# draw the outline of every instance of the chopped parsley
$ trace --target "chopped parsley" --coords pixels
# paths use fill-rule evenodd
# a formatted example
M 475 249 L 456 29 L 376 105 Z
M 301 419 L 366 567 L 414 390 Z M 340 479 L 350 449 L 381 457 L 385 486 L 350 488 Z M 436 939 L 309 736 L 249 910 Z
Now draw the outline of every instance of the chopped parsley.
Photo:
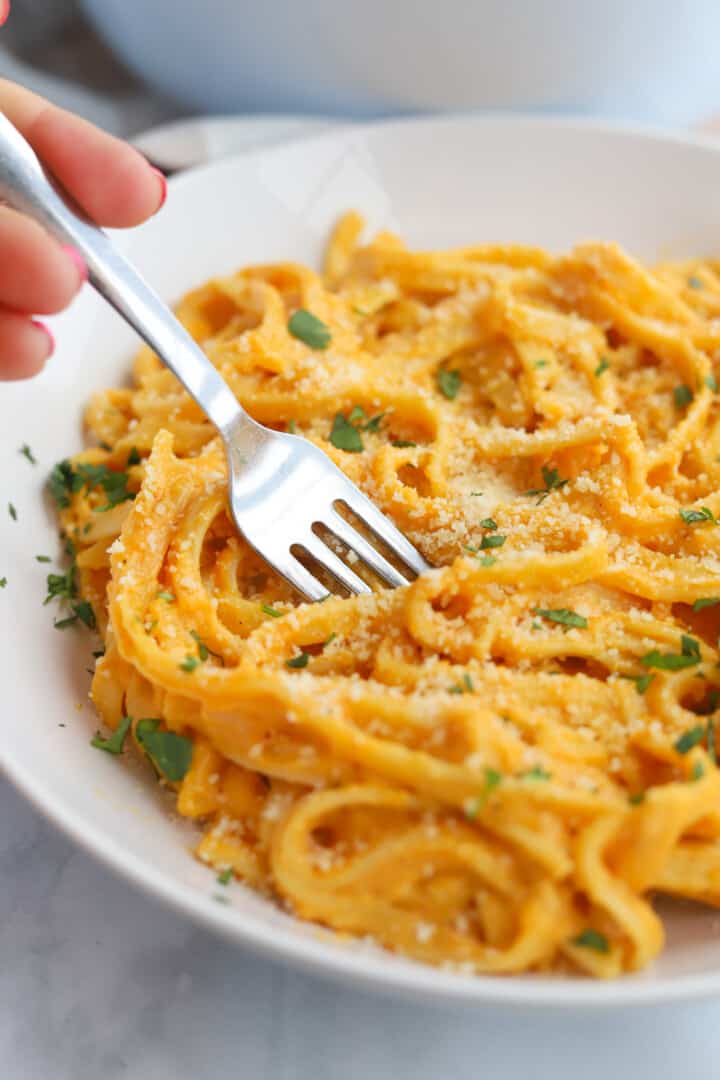
M 489 793 L 501 783 L 502 777 L 498 771 L 492 768 L 486 766 L 485 771 L 485 789 L 482 795 L 466 800 L 464 804 L 464 810 L 466 817 L 472 820 L 476 818 L 486 799 Z
M 538 765 L 520 775 L 522 779 L 547 781 L 551 779 L 551 774 L 541 766 Z
M 673 393 L 674 402 L 677 408 L 683 408 L 689 406 L 693 400 L 693 394 L 691 389 L 685 384 L 680 384 L 674 388 Z
M 610 368 L 609 360 L 605 357 L 603 357 L 593 373 L 597 378 Z
M 639 676 L 623 675 L 622 677 L 634 682 L 637 693 L 643 695 L 647 690 L 655 678 L 655 675 L 651 673 L 647 673 Z
M 66 508 L 70 506 L 70 497 L 81 489 L 82 482 L 73 470 L 69 460 L 63 460 L 54 466 L 48 481 L 48 491 L 60 508 Z
M 201 664 L 202 660 L 197 656 L 186 654 L 184 661 L 179 665 L 179 669 L 187 673 L 192 673 Z
M 277 618 L 281 617 L 284 613 L 267 604 L 263 604 L 261 607 L 261 611 L 265 614 L 273 618 Z
M 701 742 L 705 736 L 705 727 L 698 725 L 683 733 L 674 743 L 674 748 L 679 754 L 683 755 L 687 753 Z
M 136 738 L 157 770 L 169 780 L 175 782 L 182 780 L 188 771 L 192 760 L 193 744 L 190 739 L 170 731 L 160 730 L 160 719 L 140 719 L 137 724 L 135 731 Z
M 0 588 L 4 589 L 7 585 L 7 577 L 4 576 L 0 578 Z
M 128 491 L 127 486 L 129 477 L 127 472 L 113 470 L 104 465 L 80 464 L 74 469 L 69 459 L 59 462 L 53 469 L 48 482 L 49 492 L 61 509 L 69 507 L 71 497 L 85 487 L 88 493 L 99 488 L 103 490 L 107 498 L 107 504 L 95 508 L 96 512 L 106 512 L 121 503 L 135 498 L 135 493 Z
M 492 549 L 502 547 L 504 544 L 506 539 L 505 535 L 496 534 L 492 535 L 483 536 L 480 545 L 480 550 Z
M 297 427 L 295 419 L 290 419 L 286 424 L 286 431 L 291 434 L 297 434 Z
M 496 522 L 491 518 L 486 518 L 480 521 L 480 526 L 483 528 L 492 531 L 497 530 L 498 527 Z
M 698 612 L 707 608 L 715 606 L 720 603 L 720 597 L 705 597 L 697 599 L 693 604 L 692 609 L 694 612 Z
M 156 595 L 158 599 L 162 599 L 169 603 L 175 602 L 176 598 L 172 592 L 166 590 L 158 591 Z
M 72 605 L 72 614 L 54 622 L 54 628 L 59 629 L 64 629 L 69 626 L 74 624 L 79 620 L 87 627 L 92 630 L 96 629 L 96 618 L 91 604 L 88 601 L 82 600 Z
M 313 314 L 305 309 L 298 309 L 290 318 L 288 322 L 288 330 L 295 337 L 303 342 L 311 348 L 321 350 L 326 349 L 332 340 L 332 335 L 329 327 Z
M 495 564 L 497 561 L 496 557 L 488 555 L 486 555 L 479 560 L 481 566 L 485 567 L 489 567 Z
M 233 869 L 228 867 L 218 874 L 217 879 L 217 883 L 223 886 L 227 886 L 231 882 L 233 878 Z
M 473 693 L 475 688 L 472 678 L 468 673 L 464 673 L 461 682 L 450 687 L 449 688 L 449 692 L 455 694 Z
M 535 368 L 541 368 L 546 366 L 548 362 L 546 359 L 542 359 L 537 361 L 534 363 Z
M 628 800 L 631 805 L 639 805 L 643 803 L 645 799 L 645 791 L 640 791 L 629 796 Z
M 73 599 L 77 595 L 76 572 L 74 561 L 68 570 L 65 574 L 58 574 L 52 573 L 47 575 L 47 586 L 48 592 L 44 602 L 46 606 L 52 599 Z
M 699 780 L 704 775 L 705 771 L 704 767 L 703 762 L 698 760 L 693 763 L 692 774 L 692 779 L 695 781 Z
M 698 641 L 687 635 L 681 635 L 681 653 L 662 653 L 658 650 L 653 650 L 641 657 L 640 661 L 644 667 L 668 671 L 678 671 L 698 664 L 701 660 Z
M 552 469 L 547 466 L 543 466 L 541 471 L 545 487 L 541 488 L 528 490 L 525 494 L 531 496 L 538 496 L 537 506 L 539 505 L 554 491 L 559 490 L 570 482 L 566 479 L 561 479 L 557 469 Z
M 19 449 L 19 453 L 23 455 L 27 459 L 30 464 L 35 465 L 38 463 L 29 445 L 24 443 Z
M 695 290 L 699 290 L 704 288 L 704 283 L 698 276 L 694 275 L 690 275 L 687 279 L 687 283 L 688 287 Z
M 36 555 L 35 560 L 39 563 L 51 563 L 51 557 L 44 555 Z
M 710 522 L 713 524 L 718 524 L 716 517 L 708 507 L 702 507 L 698 509 L 680 510 L 679 515 L 685 524 L 692 524 L 702 522 Z
M 14 505 L 10 501 L 8 504 L 8 511 L 10 516 L 13 521 L 17 521 L 18 519 L 17 511 Z
M 127 467 L 138 465 L 141 463 L 141 457 L 139 452 L 137 448 L 133 447 L 130 452 L 127 459 Z
M 216 659 L 220 661 L 221 666 L 225 666 L 224 657 L 219 653 L 213 651 L 200 637 L 195 630 L 190 630 L 190 634 L 197 644 L 198 655 L 201 662 L 205 663 L 211 654 Z
M 293 669 L 299 669 L 304 668 L 308 665 L 309 659 L 309 654 L 302 650 L 299 655 L 285 661 L 286 667 Z
M 336 413 L 329 439 L 333 446 L 346 452 L 361 452 L 364 448 L 362 437 L 359 430 L 341 413 Z
M 541 617 L 547 620 L 564 626 L 570 628 L 588 628 L 588 620 L 583 616 L 567 608 L 555 609 L 537 609 L 533 609 L 533 614 Z
M 610 952 L 610 945 L 605 935 L 594 929 L 588 927 L 570 941 L 572 945 L 588 948 L 593 950 L 599 953 L 606 954 Z
M 131 725 L 131 718 L 125 715 L 119 722 L 117 727 L 107 739 L 103 738 L 98 731 L 91 741 L 91 745 L 96 748 L 114 755 L 119 755 L 123 749 L 124 742 Z
M 413 448 L 417 446 L 417 443 L 409 440 L 398 439 L 393 441 L 391 445 L 396 448 Z
M 711 391 L 716 392 L 718 391 L 718 385 L 717 380 L 713 374 L 708 374 L 704 380 L 705 384 Z
M 454 400 L 457 396 L 462 382 L 462 378 L 459 370 L 451 370 L 444 368 L 439 368 L 437 372 L 437 384 L 440 391 L 447 400 Z

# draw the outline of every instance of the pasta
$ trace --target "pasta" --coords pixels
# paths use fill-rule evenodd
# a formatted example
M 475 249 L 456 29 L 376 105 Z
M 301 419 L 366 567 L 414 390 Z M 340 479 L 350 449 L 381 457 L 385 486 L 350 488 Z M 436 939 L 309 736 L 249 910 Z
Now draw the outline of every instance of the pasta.
M 179 304 L 179 316 L 256 420 L 312 439 L 391 517 L 436 568 L 405 588 L 304 605 L 238 536 L 226 512 L 226 468 L 216 433 L 170 372 L 145 348 L 135 361 L 132 385 L 96 394 L 86 412 L 93 445 L 56 468 L 51 483 L 74 562 L 65 596 L 77 616 L 103 634 L 91 691 L 99 716 L 115 734 L 95 744 L 117 753 L 127 732 L 176 796 L 178 812 L 203 825 L 197 855 L 227 879 L 233 874 L 300 917 L 424 961 L 468 972 L 574 971 L 605 978 L 644 967 L 663 949 L 663 925 L 651 902 L 656 892 L 720 905 L 720 790 L 714 720 L 720 693 L 720 398 L 720 263 L 696 260 L 643 267 L 613 244 L 587 243 L 560 257 L 533 248 L 492 246 L 414 253 L 388 232 L 362 243 L 363 219 L 351 212 L 336 226 L 322 275 L 295 264 L 253 266 L 195 289 Z

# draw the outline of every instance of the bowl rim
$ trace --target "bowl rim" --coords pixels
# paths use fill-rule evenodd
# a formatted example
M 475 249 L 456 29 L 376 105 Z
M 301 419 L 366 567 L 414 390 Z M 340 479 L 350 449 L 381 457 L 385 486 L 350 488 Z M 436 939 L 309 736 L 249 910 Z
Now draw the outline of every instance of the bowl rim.
M 660 976 L 645 972 L 605 982 L 576 977 L 455 974 L 417 963 L 379 965 L 377 952 L 370 956 L 332 941 L 304 937 L 249 914 L 221 906 L 191 886 L 173 878 L 107 836 L 101 828 L 66 806 L 63 799 L 36 781 L 31 771 L 12 759 L 0 741 L 0 770 L 40 813 L 98 861 L 146 893 L 207 928 L 274 961 L 282 961 L 307 972 L 379 992 L 444 1006 L 511 1006 L 536 1009 L 592 1010 L 685 1001 L 720 994 L 720 971 Z M 479 113 L 475 112 L 391 119 L 365 124 L 350 121 L 318 134 L 292 139 L 286 147 L 311 146 L 335 140 L 404 132 L 409 127 L 465 126 L 522 128 L 558 128 L 614 138 L 654 142 L 703 149 L 720 156 L 720 140 L 710 134 L 668 132 L 652 126 L 623 125 L 574 115 L 552 116 L 522 113 Z M 201 174 L 252 165 L 270 154 L 283 153 L 285 143 L 247 150 L 192 168 L 170 179 L 172 187 L 181 187 Z

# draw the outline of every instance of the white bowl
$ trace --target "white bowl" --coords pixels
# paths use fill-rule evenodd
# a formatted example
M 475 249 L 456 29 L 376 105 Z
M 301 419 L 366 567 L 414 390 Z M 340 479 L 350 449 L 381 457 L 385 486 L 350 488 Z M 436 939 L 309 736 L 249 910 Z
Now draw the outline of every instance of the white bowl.
M 716 45 L 720 31 L 720 7 L 715 0 L 694 0 L 690 8 L 673 0 L 448 0 L 314 0 L 304 4 L 288 0 L 264 4 L 246 0 L 144 0 L 140 8 L 127 0 L 81 0 L 85 11 L 124 61 L 151 85 L 195 109 L 218 112 L 260 110 L 371 115 L 402 111 L 507 108 L 560 108 L 687 124 L 720 106 L 720 72 Z
M 374 950 L 337 942 L 327 933 L 295 921 L 238 884 L 230 888 L 232 907 L 213 902 L 214 876 L 189 855 L 190 830 L 170 815 L 148 773 L 100 754 L 88 744 L 96 722 L 87 703 L 89 638 L 52 629 L 52 611 L 42 606 L 47 567 L 34 561 L 34 554 L 54 554 L 58 548 L 55 522 L 41 495 L 50 464 L 81 446 L 80 415 L 90 391 L 122 381 L 137 342 L 118 319 L 87 289 L 71 311 L 56 321 L 59 350 L 45 374 L 31 385 L 4 385 L 0 393 L 2 491 L 17 507 L 19 521 L 0 514 L 2 542 L 0 573 L 9 579 L 0 596 L 0 670 L 5 700 L 0 755 L 10 777 L 51 819 L 101 859 L 150 892 L 235 941 L 348 980 L 446 1001 L 578 1006 L 640 1004 L 720 991 L 720 935 L 717 916 L 698 906 L 668 905 L 669 945 L 652 970 L 608 984 L 570 977 L 466 977 L 426 967 Z M 613 238 L 641 256 L 707 254 L 720 251 L 720 151 L 707 142 L 614 131 L 588 124 L 523 118 L 456 119 L 346 130 L 220 162 L 173 180 L 166 209 L 145 227 L 122 237 L 122 245 L 168 301 L 210 276 L 251 261 L 290 258 L 317 263 L 331 223 L 349 206 L 366 213 L 371 228 L 391 225 L 413 245 L 450 245 L 481 241 L 518 241 L 560 249 L 589 237 Z M 40 462 L 34 468 L 17 451 L 28 442 Z

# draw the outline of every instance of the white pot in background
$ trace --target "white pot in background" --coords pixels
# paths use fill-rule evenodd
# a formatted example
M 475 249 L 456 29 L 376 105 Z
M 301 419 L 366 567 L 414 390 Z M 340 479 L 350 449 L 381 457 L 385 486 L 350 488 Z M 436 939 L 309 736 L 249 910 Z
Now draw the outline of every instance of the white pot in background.
M 425 110 L 516 109 L 562 109 L 669 123 L 690 123 L 720 108 L 720 2 L 714 0 L 558 0 L 338 0 L 275 0 L 273 4 L 248 0 L 144 0 L 140 6 L 124 0 L 81 0 L 84 9 L 119 56 L 151 85 L 192 108 L 208 112 L 273 110 L 365 115 Z

